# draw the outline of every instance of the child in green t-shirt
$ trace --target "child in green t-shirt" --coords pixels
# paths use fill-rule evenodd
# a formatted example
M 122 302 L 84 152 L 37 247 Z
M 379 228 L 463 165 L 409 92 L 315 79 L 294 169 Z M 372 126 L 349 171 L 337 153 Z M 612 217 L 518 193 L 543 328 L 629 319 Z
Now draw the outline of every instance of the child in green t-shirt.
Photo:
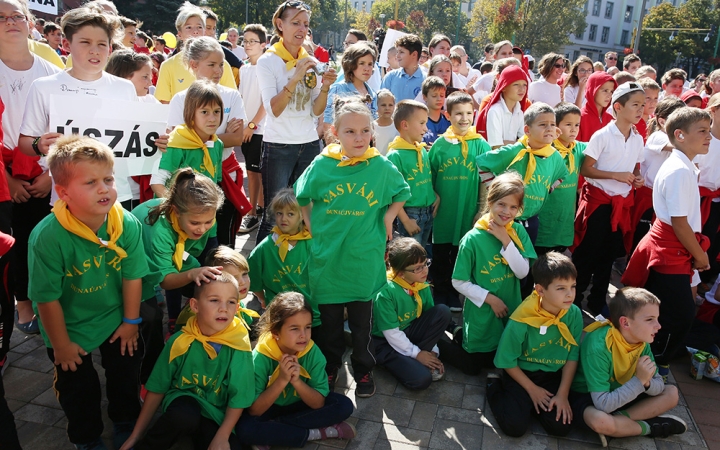
M 316 304 L 310 301 L 308 284 L 305 270 L 312 243 L 312 237 L 303 222 L 303 215 L 292 188 L 286 188 L 279 191 L 272 200 L 269 206 L 269 211 L 273 216 L 275 225 L 270 234 L 257 245 L 251 253 L 248 260 L 251 272 L 253 275 L 250 289 L 260 301 L 262 308 L 266 308 L 279 293 L 288 291 L 301 292 L 313 309 L 313 327 L 320 326 L 320 314 Z
M 488 374 L 486 393 L 490 407 L 501 429 L 509 436 L 520 437 L 527 431 L 533 416 L 537 417 L 543 427 L 550 435 L 565 436 L 571 431 L 572 413 L 568 397 L 579 359 L 579 346 L 583 323 L 582 314 L 579 308 L 573 304 L 576 274 L 575 267 L 569 258 L 557 252 L 550 252 L 540 256 L 532 269 L 535 282 L 535 290 L 515 311 L 510 317 L 501 338 L 494 361 L 496 368 L 506 370 L 501 380 L 494 374 Z
M 673 434 L 683 434 L 688 428 L 682 419 L 665 413 L 677 405 L 679 397 L 677 387 L 673 385 L 665 385 L 662 377 L 658 372 L 650 346 L 660 328 L 658 320 L 660 302 L 656 296 L 642 288 L 625 287 L 621 289 L 609 301 L 610 320 L 591 324 L 583 330 L 587 332 L 580 349 L 580 364 L 572 385 L 571 400 L 574 422 L 589 428 L 599 434 L 603 446 L 607 446 L 607 436 L 614 437 L 638 436 L 663 437 Z
M 189 304 L 195 314 L 181 330 L 169 339 L 146 385 L 148 393 L 132 433 L 120 450 L 151 450 L 168 449 L 183 436 L 192 436 L 197 448 L 229 448 L 231 442 L 237 439 L 233 434 L 234 428 L 244 409 L 252 405 L 255 398 L 253 386 L 254 373 L 250 343 L 247 331 L 241 319 L 235 317 L 239 305 L 237 280 L 229 274 L 221 274 L 197 286 Z M 143 437 L 151 422 L 155 413 L 161 405 L 163 413 Z
M 434 220 L 432 241 L 433 245 L 433 258 L 432 275 L 435 302 L 449 305 L 451 311 L 458 312 L 462 310 L 458 293 L 453 287 L 451 278 L 461 238 L 472 228 L 476 215 L 480 209 L 478 204 L 479 186 L 478 172 L 475 162 L 478 156 L 490 150 L 490 146 L 480 134 L 476 133 L 473 123 L 473 99 L 464 92 L 455 92 L 447 97 L 446 104 L 451 123 L 450 128 L 435 141 L 429 153 L 433 187 L 440 199 Z
M 35 227 L 29 238 L 29 293 L 39 318 L 40 331 L 46 345 L 48 356 L 55 366 L 55 392 L 68 420 L 68 437 L 73 444 L 90 448 L 102 444 L 103 425 L 101 412 L 100 381 L 94 368 L 91 353 L 99 348 L 105 373 L 110 418 L 114 425 L 114 439 L 117 444 L 125 439 L 140 410 L 138 376 L 144 350 L 142 340 L 138 340 L 138 326 L 142 321 L 140 314 L 142 279 L 148 272 L 139 221 L 118 204 L 113 172 L 114 158 L 111 148 L 93 139 L 75 135 L 58 139 L 52 147 L 47 160 L 59 199 L 55 204 L 52 212 Z
M 433 221 L 439 202 L 439 198 L 433 190 L 432 177 L 428 154 L 422 141 L 423 133 L 427 130 L 428 108 L 421 103 L 413 100 L 403 100 L 397 104 L 393 119 L 399 134 L 389 145 L 386 157 L 392 162 L 401 173 L 410 187 L 411 197 L 398 213 L 397 225 L 399 233 L 403 236 L 412 237 L 425 248 L 429 242 Z
M 387 284 L 374 300 L 373 319 L 373 338 L 377 363 L 385 367 L 408 389 L 425 389 L 434 381 L 440 381 L 444 375 L 444 367 L 438 356 L 437 342 L 444 333 L 451 320 L 451 313 L 446 305 L 434 305 L 430 285 L 426 282 L 430 263 L 425 250 L 418 242 L 410 238 L 396 238 L 388 244 L 387 258 L 389 267 Z
M 461 241 L 451 283 L 465 298 L 462 333 L 456 332 L 451 343 L 444 341 L 438 343 L 441 360 L 459 368 L 468 375 L 478 375 L 483 368 L 492 368 L 496 350 L 508 317 L 522 301 L 519 280 L 528 274 L 530 261 L 536 257 L 532 244 L 523 226 L 513 220 L 523 209 L 524 187 L 522 179 L 516 172 L 507 172 L 495 178 L 489 188 L 485 213 Z
M 294 447 L 303 447 L 310 441 L 333 438 L 352 439 L 356 434 L 355 427 L 344 421 L 353 413 L 353 403 L 347 396 L 330 391 L 325 370 L 326 362 L 324 355 L 311 339 L 313 315 L 312 309 L 300 293 L 290 291 L 277 294 L 259 321 L 261 335 L 253 353 L 255 376 L 254 395 L 256 399 L 238 423 L 236 429 L 241 442 L 254 448 L 264 450 L 271 446 Z
M 345 350 L 344 332 L 345 310 L 352 336 L 353 348 L 352 358 L 353 374 L 357 384 L 356 397 L 371 397 L 375 392 L 375 384 L 371 374 L 375 363 L 370 335 L 372 323 L 372 300 L 386 283 L 384 257 L 386 242 L 391 239 L 393 222 L 406 200 L 410 198 L 410 188 L 396 167 L 369 144 L 372 138 L 372 115 L 361 97 L 336 98 L 335 119 L 331 131 L 340 144 L 330 144 L 313 161 L 293 186 L 308 230 L 314 236 L 306 269 L 311 297 L 318 306 L 322 325 L 316 336 L 318 345 L 327 359 L 328 383 L 333 390 Z
M 545 203 L 538 214 L 539 227 L 535 248 L 539 256 L 551 250 L 562 252 L 573 243 L 575 214 L 579 174 L 584 157 L 584 153 L 587 143 L 575 141 L 579 131 L 581 113 L 578 107 L 570 103 L 561 103 L 555 107 L 555 117 L 559 135 L 553 142 L 553 146 L 563 159 L 569 173 L 556 188 L 548 195 Z

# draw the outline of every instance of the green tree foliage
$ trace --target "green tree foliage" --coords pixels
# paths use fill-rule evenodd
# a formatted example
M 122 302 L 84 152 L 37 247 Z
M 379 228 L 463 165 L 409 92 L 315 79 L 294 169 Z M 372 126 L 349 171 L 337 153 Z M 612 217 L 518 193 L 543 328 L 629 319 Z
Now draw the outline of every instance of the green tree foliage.
M 470 27 L 477 44 L 481 46 L 489 42 L 498 42 L 502 40 L 513 40 L 520 47 L 537 55 L 560 50 L 564 46 L 570 43 L 569 34 L 578 34 L 585 30 L 586 24 L 585 0 L 521 0 L 517 1 L 513 0 L 479 0 L 473 9 Z
M 176 33 L 175 22 L 177 11 L 185 0 L 153 0 L 155 1 L 140 4 L 132 0 L 118 0 L 114 2 L 120 14 L 133 19 L 137 19 L 143 22 L 142 29 L 151 31 L 156 35 L 160 35 L 167 31 Z

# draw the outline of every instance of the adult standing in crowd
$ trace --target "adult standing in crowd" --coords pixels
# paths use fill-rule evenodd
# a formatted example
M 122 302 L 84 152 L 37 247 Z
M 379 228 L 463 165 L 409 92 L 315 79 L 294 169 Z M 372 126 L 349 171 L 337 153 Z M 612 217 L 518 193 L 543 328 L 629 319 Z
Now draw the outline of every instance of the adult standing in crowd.
M 555 53 L 549 53 L 542 58 L 539 64 L 539 71 L 540 77 L 529 85 L 528 98 L 531 102 L 542 102 L 554 106 L 561 102 L 561 88 L 558 84 L 558 80 L 560 80 L 564 72 L 566 66 L 565 61 L 562 55 Z

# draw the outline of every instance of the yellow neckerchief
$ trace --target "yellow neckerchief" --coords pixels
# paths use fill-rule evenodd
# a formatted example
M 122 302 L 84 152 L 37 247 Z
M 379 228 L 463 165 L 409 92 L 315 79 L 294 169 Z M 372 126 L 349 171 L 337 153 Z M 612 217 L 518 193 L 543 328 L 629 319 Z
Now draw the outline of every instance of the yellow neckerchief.
M 529 137 L 525 135 L 517 141 L 525 147 L 519 152 L 509 165 L 508 167 L 521 160 L 527 153 L 529 156 L 526 172 L 524 178 L 524 183 L 527 185 L 531 179 L 536 167 L 535 156 L 548 157 L 556 150 L 549 144 L 539 149 L 531 149 L 528 143 Z
M 365 161 L 368 165 L 370 159 L 381 155 L 376 148 L 372 147 L 368 148 L 362 156 L 352 157 L 347 156 L 342 148 L 339 144 L 330 144 L 322 151 L 321 155 L 340 161 L 337 167 L 352 166 Z
M 417 161 L 418 169 L 421 173 L 423 172 L 422 153 L 424 151 L 427 144 L 423 142 L 416 142 L 412 144 L 407 141 L 399 136 L 396 136 L 392 142 L 388 145 L 388 150 L 412 150 L 417 152 Z
M 513 227 L 513 220 L 504 226 L 508 234 L 511 239 L 516 245 L 520 251 L 524 251 L 524 248 L 517 233 Z M 490 219 L 489 213 L 484 215 L 476 222 L 475 227 L 481 230 L 488 230 Z
M 293 57 L 283 44 L 283 40 L 282 37 L 279 41 L 266 50 L 267 53 L 273 53 L 280 57 L 286 64 L 286 70 L 290 71 L 289 70 L 296 66 L 299 60 L 305 58 L 310 57 L 307 51 L 301 46 L 297 58 Z
M 174 341 L 171 348 L 169 362 L 172 362 L 175 358 L 184 354 L 188 351 L 192 343 L 196 340 L 202 343 L 204 349 L 211 360 L 217 358 L 217 353 L 214 348 L 210 345 L 210 342 L 228 346 L 236 350 L 251 352 L 251 348 L 247 330 L 244 327 L 241 319 L 234 317 L 232 323 L 223 330 L 215 334 L 209 336 L 203 335 L 197 322 L 197 316 L 189 318 L 187 324 L 182 328 L 182 332 Z
M 281 351 L 277 342 L 272 336 L 272 334 L 266 332 L 261 335 L 257 342 L 256 349 L 259 353 L 275 361 L 280 362 L 283 356 L 283 352 Z M 280 374 L 280 367 L 279 363 L 268 380 L 267 387 L 268 387 L 276 381 Z M 310 340 L 306 347 L 300 352 L 297 355 L 298 360 L 307 354 L 311 350 L 314 345 L 314 341 Z M 300 376 L 311 379 L 310 375 L 304 367 L 300 366 Z
M 208 147 L 200 138 L 194 129 L 184 124 L 178 126 L 170 133 L 167 146 L 187 150 L 193 150 L 202 149 L 203 153 L 203 164 L 210 175 L 215 175 L 215 169 Z M 217 140 L 217 135 L 212 135 L 211 139 L 213 142 Z
M 462 155 L 465 160 L 468 156 L 469 149 L 467 141 L 477 139 L 482 139 L 482 135 L 477 133 L 474 127 L 470 127 L 464 136 L 460 136 L 455 134 L 452 125 L 447 130 L 442 136 L 449 140 L 457 140 L 460 142 Z
M 417 304 L 417 313 L 416 317 L 419 318 L 422 312 L 422 300 L 419 291 L 420 291 L 431 286 L 427 283 L 422 283 L 416 282 L 412 284 L 412 285 L 391 270 L 387 272 L 387 279 L 392 281 L 397 284 L 404 289 L 410 291 L 415 300 Z
M 171 224 L 173 229 L 178 235 L 178 240 L 175 247 L 175 251 L 172 258 L 174 264 L 177 270 L 180 271 L 183 265 L 185 249 L 185 243 L 189 236 L 184 232 L 180 226 L 178 216 L 173 209 L 171 211 L 168 220 Z M 215 218 L 213 221 L 213 226 L 215 223 Z
M 516 309 L 509 318 L 519 323 L 524 323 L 535 328 L 549 327 L 555 325 L 557 326 L 563 338 L 569 343 L 576 346 L 578 345 L 567 325 L 561 321 L 568 311 L 563 309 L 556 315 L 553 315 L 541 307 L 542 299 L 535 290 Z
M 301 231 L 293 235 L 285 234 L 282 232 L 278 226 L 274 226 L 270 232 L 275 233 L 278 235 L 277 239 L 275 243 L 279 248 L 279 254 L 281 261 L 285 261 L 288 252 L 289 246 L 289 241 L 293 240 L 297 241 L 302 240 L 307 240 L 312 238 L 310 232 L 303 226 Z
M 622 335 L 620 331 L 608 320 L 603 321 L 597 321 L 585 327 L 583 331 L 588 333 L 605 326 L 610 326 L 611 328 L 607 334 L 605 340 L 606 347 L 612 354 L 614 374 L 615 378 L 619 383 L 624 384 L 632 378 L 636 371 L 637 362 L 645 346 L 644 341 L 637 344 L 629 344 Z
M 60 224 L 64 229 L 88 241 L 98 244 L 116 252 L 117 256 L 121 259 L 127 257 L 126 251 L 115 244 L 123 232 L 123 210 L 119 203 L 113 204 L 107 216 L 107 225 L 106 229 L 109 237 L 109 241 L 105 241 L 101 239 L 86 225 L 75 217 L 69 210 L 66 203 L 59 199 L 54 204 L 52 211 Z
M 574 173 L 576 169 L 575 164 L 575 160 L 573 152 L 572 152 L 576 144 L 575 140 L 567 148 L 559 139 L 555 139 L 553 143 L 554 147 L 563 158 L 567 157 L 569 164 L 569 172 L 570 174 Z

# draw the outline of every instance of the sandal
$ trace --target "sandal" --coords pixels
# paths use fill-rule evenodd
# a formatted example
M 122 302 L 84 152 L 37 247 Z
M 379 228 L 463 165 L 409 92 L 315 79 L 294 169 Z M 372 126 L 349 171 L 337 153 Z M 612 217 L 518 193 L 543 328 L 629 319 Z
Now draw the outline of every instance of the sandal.
M 19 323 L 19 316 L 18 311 L 15 311 L 14 320 L 15 327 L 20 331 L 28 335 L 36 335 L 40 333 L 38 324 L 37 317 L 33 317 L 30 322 L 24 323 Z

